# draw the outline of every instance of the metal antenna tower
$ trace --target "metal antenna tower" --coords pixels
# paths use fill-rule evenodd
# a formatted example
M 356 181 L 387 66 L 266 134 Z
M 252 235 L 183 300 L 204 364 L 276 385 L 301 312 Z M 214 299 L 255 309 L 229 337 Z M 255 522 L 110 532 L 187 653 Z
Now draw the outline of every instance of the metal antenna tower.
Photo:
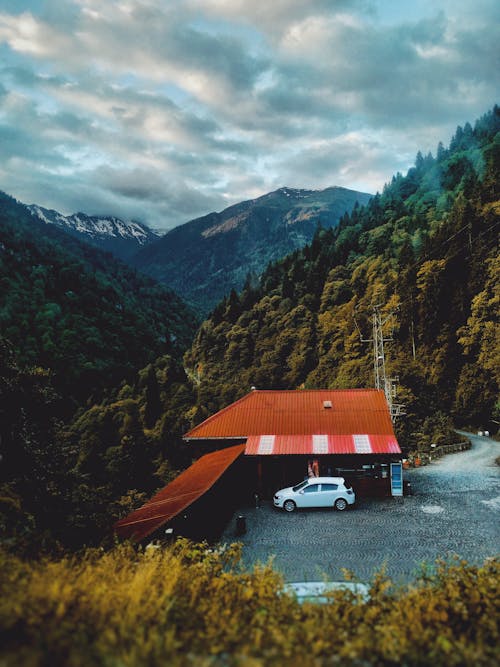
M 403 406 L 399 404 L 395 404 L 393 400 L 396 395 L 396 386 L 398 381 L 398 377 L 388 377 L 386 373 L 384 343 L 389 342 L 393 340 L 392 334 L 388 337 L 384 337 L 384 325 L 395 315 L 392 311 L 382 320 L 381 308 L 381 304 L 373 305 L 372 320 L 372 338 L 368 339 L 364 339 L 359 328 L 355 320 L 360 336 L 362 342 L 373 342 L 373 359 L 375 388 L 384 391 L 392 421 L 397 417 L 403 415 Z

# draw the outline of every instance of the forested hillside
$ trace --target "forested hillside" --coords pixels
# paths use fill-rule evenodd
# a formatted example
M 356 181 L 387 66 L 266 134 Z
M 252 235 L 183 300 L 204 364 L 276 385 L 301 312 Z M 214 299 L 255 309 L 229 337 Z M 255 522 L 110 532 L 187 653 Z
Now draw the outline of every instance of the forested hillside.
M 498 227 L 500 214 L 500 111 L 497 107 L 474 124 L 459 127 L 448 148 L 439 145 L 436 157 L 417 155 L 415 166 L 404 176 L 398 173 L 386 187 L 363 208 L 343 217 L 337 229 L 319 230 L 310 245 L 267 267 L 257 289 L 248 284 L 241 294 L 234 292 L 217 306 L 200 329 L 185 362 L 198 391 L 198 420 L 251 389 L 315 387 L 335 388 L 373 386 L 372 348 L 359 337 L 370 338 L 372 305 L 380 304 L 385 317 L 394 312 L 385 328 L 394 330 L 394 341 L 386 346 L 389 373 L 399 376 L 399 401 L 406 405 L 407 417 L 399 424 L 403 443 L 416 438 L 415 425 L 450 414 L 457 424 L 487 424 L 491 418 L 499 420 L 498 389 L 500 368 Z
M 156 489 L 166 484 L 178 470 L 189 465 L 189 460 L 179 441 L 179 436 L 187 427 L 187 412 L 194 399 L 178 359 L 165 355 L 132 376 L 130 385 L 124 381 L 105 400 L 77 413 L 71 421 L 62 423 L 61 396 L 54 387 L 50 372 L 39 367 L 27 368 L 19 364 L 13 347 L 0 338 L 0 434 L 2 473 L 0 484 L 0 531 L 17 550 L 49 547 L 55 540 L 72 547 L 99 542 L 109 531 L 116 518 L 142 502 Z
M 257 288 L 250 281 L 239 295 L 234 290 L 203 323 L 182 364 L 180 352 L 194 326 L 192 315 L 169 293 L 102 254 L 54 230 L 35 237 L 32 220 L 28 230 L 12 199 L 2 196 L 0 265 L 2 271 L 1 318 L 2 333 L 9 341 L 0 344 L 0 419 L 4 476 L 0 488 L 0 524 L 16 545 L 58 539 L 73 546 L 100 541 L 117 519 L 139 505 L 189 463 L 189 452 L 180 437 L 188 428 L 254 387 L 263 388 L 361 387 L 373 385 L 371 345 L 359 339 L 370 337 L 372 304 L 381 304 L 394 339 L 386 348 L 389 373 L 399 376 L 400 400 L 408 413 L 398 426 L 400 443 L 410 449 L 417 441 L 439 441 L 452 423 L 484 425 L 499 421 L 498 394 L 500 359 L 498 322 L 500 264 L 497 247 L 500 212 L 500 114 L 497 107 L 475 123 L 458 129 L 448 149 L 440 145 L 436 157 L 420 155 L 406 176 L 398 175 L 367 206 L 344 216 L 337 229 L 318 229 L 311 244 L 267 267 Z M 80 406 L 70 421 L 61 403 Z
M 0 195 L 0 447 L 2 478 L 0 485 L 0 527 L 18 546 L 24 543 L 42 545 L 57 539 L 74 546 L 101 539 L 123 507 L 165 483 L 175 467 L 184 467 L 188 461 L 178 450 L 177 437 L 185 426 L 184 415 L 193 401 L 181 364 L 182 356 L 197 327 L 193 313 L 177 296 L 103 252 L 88 246 L 56 228 L 33 220 L 26 208 L 4 194 Z
M 1 192 L 0 201 L 0 332 L 13 346 L 18 362 L 26 367 L 39 366 L 52 371 L 54 386 L 63 394 L 81 402 L 92 394 L 97 397 L 104 388 L 116 386 L 123 378 L 130 377 L 140 368 L 162 354 L 171 353 L 180 356 L 192 338 L 196 325 L 194 316 L 178 297 L 149 278 L 139 275 L 109 254 L 88 246 L 55 227 L 34 220 L 25 207 Z

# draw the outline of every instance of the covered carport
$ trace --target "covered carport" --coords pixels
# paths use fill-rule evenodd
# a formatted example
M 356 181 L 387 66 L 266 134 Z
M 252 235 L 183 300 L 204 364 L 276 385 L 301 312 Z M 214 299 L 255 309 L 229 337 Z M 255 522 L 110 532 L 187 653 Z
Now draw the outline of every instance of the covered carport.
M 115 524 L 114 531 L 118 537 L 139 542 L 147 538 L 151 539 L 164 533 L 166 527 L 172 527 L 174 532 L 195 539 L 215 538 L 223 528 L 239 499 L 237 493 L 238 475 L 226 473 L 232 468 L 232 473 L 245 449 L 245 445 L 238 445 L 204 455 L 140 508 L 123 518 Z

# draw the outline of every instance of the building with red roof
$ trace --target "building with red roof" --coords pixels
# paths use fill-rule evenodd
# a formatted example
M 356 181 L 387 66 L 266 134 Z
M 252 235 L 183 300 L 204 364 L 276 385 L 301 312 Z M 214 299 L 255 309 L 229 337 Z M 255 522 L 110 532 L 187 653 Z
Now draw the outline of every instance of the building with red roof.
M 230 445 L 244 444 L 247 467 L 247 479 L 252 481 L 258 495 L 268 496 L 278 487 L 299 481 L 307 473 L 309 461 L 314 460 L 321 474 L 337 474 L 350 477 L 359 491 L 390 494 L 389 465 L 401 460 L 401 451 L 395 435 L 384 392 L 376 389 L 352 389 L 348 390 L 254 390 L 201 423 L 185 434 L 184 439 L 197 447 L 197 451 L 208 451 Z M 370 480 L 363 484 L 360 480 Z
M 115 529 L 119 536 L 142 540 L 173 520 L 179 522 L 179 517 L 197 516 L 202 525 L 206 511 L 204 504 L 217 497 L 224 504 L 224 495 L 229 488 L 242 499 L 271 497 L 276 489 L 301 481 L 311 470 L 320 475 L 344 476 L 354 487 L 358 495 L 402 495 L 401 452 L 394 431 L 384 392 L 373 389 L 339 390 L 253 391 L 210 417 L 186 433 L 184 438 L 192 447 L 196 462 L 142 507 L 116 524 Z
M 384 391 L 372 389 L 340 390 L 253 391 L 209 418 L 185 434 L 184 439 L 189 442 L 199 442 L 223 444 L 226 439 L 246 441 L 245 455 L 396 454 L 402 453 L 395 437 Z

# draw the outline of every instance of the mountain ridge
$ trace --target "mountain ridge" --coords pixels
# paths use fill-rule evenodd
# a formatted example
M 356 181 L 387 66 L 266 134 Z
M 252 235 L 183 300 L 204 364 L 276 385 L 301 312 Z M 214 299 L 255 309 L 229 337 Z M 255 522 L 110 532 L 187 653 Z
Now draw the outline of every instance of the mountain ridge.
M 311 241 L 318 226 L 335 227 L 345 213 L 352 211 L 355 206 L 367 203 L 373 195 L 337 186 L 320 190 L 311 190 L 283 187 L 254 199 L 246 200 L 232 205 L 220 212 L 212 212 L 176 227 L 144 249 L 140 249 L 130 261 L 137 268 L 170 287 L 189 303 L 193 304 L 202 312 L 207 312 L 233 289 L 241 290 L 249 273 L 260 275 L 269 262 L 278 260 Z
M 80 212 L 66 216 L 53 209 L 48 209 L 36 204 L 24 205 L 34 218 L 48 224 L 53 224 L 78 238 L 103 250 L 111 252 L 118 257 L 125 260 L 129 259 L 140 247 L 150 244 L 160 235 L 143 223 L 134 220 L 126 221 L 116 216 L 111 215 L 93 216 Z

